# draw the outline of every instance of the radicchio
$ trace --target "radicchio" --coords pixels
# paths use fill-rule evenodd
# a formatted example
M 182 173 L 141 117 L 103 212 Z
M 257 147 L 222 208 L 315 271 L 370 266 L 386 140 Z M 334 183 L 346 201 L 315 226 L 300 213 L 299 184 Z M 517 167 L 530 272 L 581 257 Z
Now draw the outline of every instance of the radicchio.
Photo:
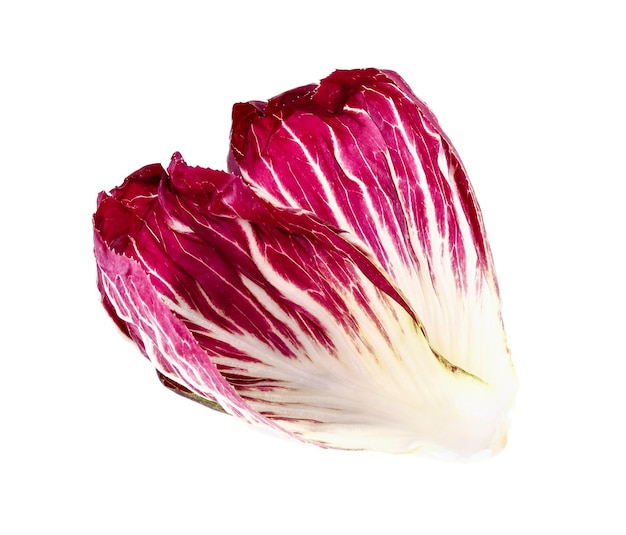
M 465 457 L 497 452 L 503 447 L 517 384 L 502 323 L 499 291 L 481 214 L 462 162 L 430 110 L 395 72 L 367 69 L 335 72 L 318 84 L 294 89 L 267 101 L 234 105 L 229 172 L 189 166 L 177 152 L 167 170 L 151 164 L 130 175 L 119 188 L 100 194 L 94 221 L 98 284 L 106 310 L 155 367 L 163 383 L 175 391 L 250 422 L 267 426 L 296 438 L 326 447 L 424 453 Z

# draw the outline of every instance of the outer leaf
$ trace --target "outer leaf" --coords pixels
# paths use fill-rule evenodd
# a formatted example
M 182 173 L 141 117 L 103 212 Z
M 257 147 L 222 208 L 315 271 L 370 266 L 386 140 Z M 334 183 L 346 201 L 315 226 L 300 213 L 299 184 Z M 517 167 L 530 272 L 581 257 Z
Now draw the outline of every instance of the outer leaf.
M 276 428 L 308 441 L 335 447 L 392 451 L 432 450 L 467 455 L 501 448 L 506 431 L 505 410 L 490 387 L 480 379 L 453 366 L 431 350 L 423 325 L 371 254 L 309 212 L 280 207 L 258 197 L 237 175 L 189 167 L 175 154 L 168 173 L 158 166 L 148 166 L 130 177 L 109 196 L 102 194 L 94 221 L 100 285 L 107 307 L 164 377 L 206 400 L 217 403 L 231 414 Z

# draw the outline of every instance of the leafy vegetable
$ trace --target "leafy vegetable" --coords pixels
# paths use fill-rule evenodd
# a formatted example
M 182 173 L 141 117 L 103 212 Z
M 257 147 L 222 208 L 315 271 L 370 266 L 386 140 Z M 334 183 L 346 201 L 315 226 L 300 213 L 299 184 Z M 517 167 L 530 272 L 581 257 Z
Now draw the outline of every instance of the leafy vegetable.
M 188 166 L 177 152 L 166 171 L 159 165 L 149 165 L 134 173 L 109 194 L 100 193 L 94 221 L 98 283 L 106 310 L 155 366 L 163 383 L 174 391 L 244 419 L 322 446 L 468 457 L 500 451 L 504 444 L 517 384 L 501 318 L 499 292 L 480 211 L 460 159 L 431 112 L 393 71 L 365 70 L 337 71 L 319 83 L 283 93 L 267 101 L 234 105 L 229 172 Z

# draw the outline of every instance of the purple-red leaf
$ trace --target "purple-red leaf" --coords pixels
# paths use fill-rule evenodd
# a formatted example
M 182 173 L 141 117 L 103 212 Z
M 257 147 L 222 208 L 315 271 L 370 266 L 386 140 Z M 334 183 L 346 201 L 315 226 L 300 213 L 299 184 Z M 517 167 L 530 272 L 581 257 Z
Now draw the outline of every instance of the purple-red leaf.
M 505 337 L 500 318 L 500 299 L 491 256 L 480 211 L 462 163 L 429 108 L 413 94 L 406 83 L 396 73 L 366 69 L 353 71 L 337 71 L 316 86 L 286 93 L 269 101 L 265 106 L 238 103 L 233 110 L 232 171 L 240 173 L 257 192 L 278 205 L 310 211 L 331 226 L 348 232 L 353 240 L 375 256 L 381 267 L 425 326 L 432 346 L 454 364 L 491 382 L 510 368 Z M 515 378 L 510 374 L 510 382 L 503 384 L 503 396 L 509 396 Z

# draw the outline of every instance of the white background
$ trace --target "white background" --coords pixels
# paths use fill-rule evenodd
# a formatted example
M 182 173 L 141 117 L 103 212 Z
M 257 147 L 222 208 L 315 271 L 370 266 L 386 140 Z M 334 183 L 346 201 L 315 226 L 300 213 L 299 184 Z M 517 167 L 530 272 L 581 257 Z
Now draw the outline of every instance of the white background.
M 625 104 L 623 15 L 618 1 L 434 2 L 383 1 L 219 2 L 220 7 L 201 7 L 205 2 L 22 2 L 0 8 L 1 295 L 3 308 L 0 390 L 0 533 L 367 533 L 624 533 L 625 409 L 624 282 Z M 295 86 L 317 81 L 337 68 L 369 67 L 396 69 L 434 110 L 464 160 L 482 206 L 498 270 L 509 337 L 522 386 L 507 449 L 491 462 L 454 465 L 415 457 L 326 451 L 269 436 L 172 394 L 160 385 L 149 363 L 117 331 L 100 306 L 92 255 L 91 220 L 98 191 L 116 186 L 133 170 L 152 162 L 166 163 L 176 149 L 192 164 L 224 168 L 233 102 L 267 98 Z

